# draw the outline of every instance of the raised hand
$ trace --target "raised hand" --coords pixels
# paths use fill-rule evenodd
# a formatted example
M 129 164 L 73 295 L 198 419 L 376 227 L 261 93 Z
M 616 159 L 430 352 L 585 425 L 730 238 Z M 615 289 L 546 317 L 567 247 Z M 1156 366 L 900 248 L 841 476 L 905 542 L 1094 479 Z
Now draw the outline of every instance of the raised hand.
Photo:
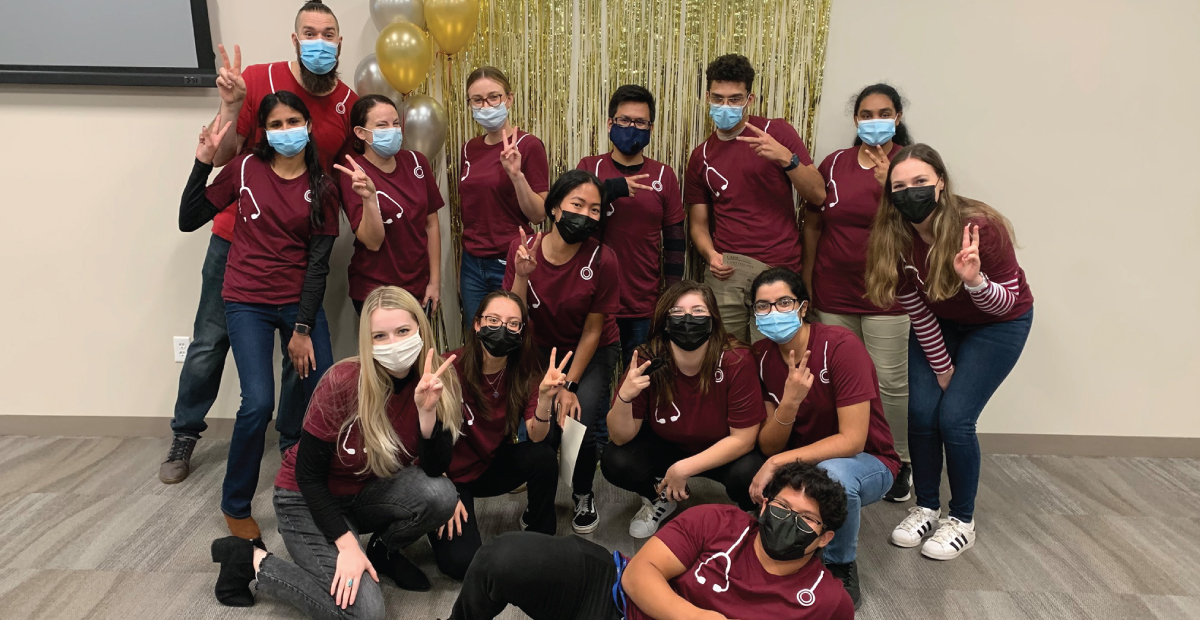
M 634 349 L 628 371 L 625 379 L 618 388 L 618 397 L 626 402 L 632 401 L 640 395 L 650 384 L 650 377 L 644 374 L 651 364 L 653 359 L 639 365 L 638 349 Z
M 798 365 L 796 364 L 795 351 L 788 352 L 789 372 L 785 384 L 784 392 L 781 402 L 793 407 L 799 407 L 811 388 L 814 378 L 808 366 L 811 351 L 805 351 Z
M 219 113 L 211 125 L 203 127 L 201 129 L 198 146 L 196 152 L 196 159 L 206 164 L 212 164 L 219 145 L 232 124 L 232 121 L 227 121 L 224 126 L 218 129 L 217 125 L 220 119 Z
M 510 177 L 516 177 L 521 174 L 522 156 L 517 146 L 517 128 L 514 127 L 511 135 L 506 129 L 502 129 L 502 150 L 500 155 L 502 166 Z
M 337 170 L 351 177 L 353 191 L 365 201 L 376 197 L 376 187 L 371 179 L 356 161 L 347 153 L 346 160 L 351 164 L 352 170 L 338 164 L 332 166 Z
M 638 182 L 639 180 L 647 178 L 651 175 L 647 173 L 625 177 L 625 179 L 628 189 L 629 197 L 634 197 L 638 190 L 653 191 L 651 186 L 644 185 Z
M 757 127 L 748 123 L 744 125 L 756 135 L 752 136 L 738 136 L 736 140 L 748 143 L 754 148 L 756 154 L 763 158 L 777 163 L 782 166 L 788 166 L 792 159 L 792 152 L 767 133 Z
M 246 85 L 241 73 L 241 57 L 240 46 L 234 45 L 234 59 L 232 64 L 223 45 L 218 45 L 223 64 L 218 70 L 218 76 L 216 80 L 218 91 L 223 103 L 231 105 L 241 104 L 246 95 Z
M 980 273 L 981 267 L 979 252 L 979 230 L 977 225 L 966 224 L 963 231 L 962 250 L 955 256 L 953 264 L 956 272 L 967 286 L 976 287 L 983 283 L 983 279 Z
M 516 251 L 514 271 L 517 277 L 527 278 L 533 273 L 537 266 L 536 255 L 543 234 L 539 232 L 532 236 L 527 236 L 522 227 L 519 227 L 520 243 Z M 532 244 L 529 243 L 532 238 Z
M 414 400 L 420 414 L 428 415 L 433 412 L 441 396 L 444 387 L 440 377 L 450 366 L 457 356 L 451 355 L 434 371 L 434 360 L 437 353 L 430 347 L 426 358 L 424 372 L 414 392 Z M 421 337 L 417 335 L 412 337 Z
M 552 348 L 548 369 L 544 377 L 539 386 L 539 397 L 548 399 L 553 398 L 559 394 L 566 381 L 565 367 L 574 353 L 569 351 L 560 362 L 556 364 L 556 356 L 557 352 L 556 348 Z
M 873 147 L 864 145 L 863 150 L 872 164 L 875 178 L 882 187 L 885 184 L 890 164 L 888 157 L 881 146 L 875 146 Z

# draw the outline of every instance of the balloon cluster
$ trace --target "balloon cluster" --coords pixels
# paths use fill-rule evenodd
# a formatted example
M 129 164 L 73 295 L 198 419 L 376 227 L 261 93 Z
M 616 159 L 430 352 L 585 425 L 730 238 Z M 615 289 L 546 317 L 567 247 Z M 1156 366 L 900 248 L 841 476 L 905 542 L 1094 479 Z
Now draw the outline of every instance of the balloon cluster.
M 370 0 L 370 15 L 380 33 L 376 43 L 376 53 L 364 57 L 355 71 L 355 85 L 358 95 L 377 94 L 386 96 L 397 102 L 403 124 L 403 149 L 421 151 L 432 160 L 444 145 L 447 133 L 447 115 L 441 104 L 430 96 L 412 93 L 427 77 L 433 57 L 432 37 L 441 52 L 450 55 L 457 53 L 469 42 L 475 33 L 478 17 L 478 0 Z

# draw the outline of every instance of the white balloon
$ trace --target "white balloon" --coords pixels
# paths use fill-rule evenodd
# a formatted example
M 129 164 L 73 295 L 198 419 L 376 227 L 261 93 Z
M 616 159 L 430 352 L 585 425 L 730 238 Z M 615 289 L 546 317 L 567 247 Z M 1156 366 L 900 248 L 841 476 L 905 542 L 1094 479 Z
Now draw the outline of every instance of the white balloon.
M 446 142 L 448 118 L 443 106 L 430 96 L 422 94 L 411 94 L 400 109 L 400 113 L 403 120 L 403 132 L 402 149 L 420 151 L 432 162 L 434 158 L 442 149 Z
M 356 94 L 360 97 L 371 94 L 385 95 L 398 105 L 402 97 L 387 81 L 380 70 L 375 54 L 372 53 L 363 58 L 356 68 L 354 80 Z
M 411 22 L 423 30 L 426 26 L 424 14 L 423 0 L 370 0 L 369 9 L 372 20 L 376 27 L 381 30 L 394 21 L 401 19 Z

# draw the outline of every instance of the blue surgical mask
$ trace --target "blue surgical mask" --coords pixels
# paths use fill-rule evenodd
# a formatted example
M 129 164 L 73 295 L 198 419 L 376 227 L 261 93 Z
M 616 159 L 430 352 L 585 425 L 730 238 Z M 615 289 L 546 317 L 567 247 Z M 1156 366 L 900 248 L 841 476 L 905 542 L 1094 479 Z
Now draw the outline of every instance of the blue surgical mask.
M 895 134 L 897 124 L 894 119 L 872 119 L 858 121 L 857 130 L 858 137 L 866 144 L 870 146 L 877 146 L 885 144 L 893 138 Z
M 372 129 L 372 141 L 369 146 L 381 157 L 386 159 L 392 157 L 401 149 L 402 139 L 402 132 L 400 128 L 392 127 L 387 128 Z
M 627 155 L 634 155 L 638 153 L 647 145 L 650 140 L 650 129 L 639 129 L 633 126 L 624 127 L 614 124 L 610 130 L 610 139 L 616 149 L 620 152 Z
M 503 102 L 496 106 L 486 106 L 476 109 L 472 108 L 472 116 L 486 131 L 490 132 L 498 130 L 503 127 L 508 115 L 508 110 L 505 103 Z
M 716 127 L 722 131 L 731 131 L 738 123 L 742 118 L 744 106 L 735 106 L 710 104 L 710 115 Z
M 304 150 L 309 140 L 307 125 L 283 130 L 267 130 L 266 134 L 269 145 L 278 153 L 285 157 L 291 157 Z
M 799 311 L 794 311 L 785 313 L 774 310 L 765 315 L 756 315 L 756 327 L 765 337 L 778 344 L 784 344 L 791 340 L 802 327 L 802 321 L 799 316 Z
M 300 58 L 305 67 L 314 74 L 323 75 L 329 73 L 337 63 L 338 46 L 334 43 L 320 39 L 300 40 Z

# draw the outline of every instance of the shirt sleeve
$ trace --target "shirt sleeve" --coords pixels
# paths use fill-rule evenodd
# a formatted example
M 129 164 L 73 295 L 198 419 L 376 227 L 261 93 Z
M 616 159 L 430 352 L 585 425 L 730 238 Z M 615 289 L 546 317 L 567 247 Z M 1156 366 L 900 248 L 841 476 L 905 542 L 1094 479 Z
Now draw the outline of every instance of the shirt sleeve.
M 549 175 L 547 154 L 543 142 L 531 134 L 527 134 L 529 139 L 522 140 L 518 147 L 522 155 L 522 170 L 532 190 L 537 193 L 549 191 Z
M 708 531 L 719 531 L 729 525 L 721 510 L 737 507 L 710 505 L 694 506 L 686 510 L 662 527 L 655 535 L 672 553 L 683 566 L 690 567 L 696 563 L 705 549 L 705 542 Z
M 328 235 L 336 238 L 339 234 L 340 230 L 339 213 L 341 209 L 340 194 L 336 185 L 330 177 L 325 176 L 322 181 L 325 188 L 325 195 L 322 207 L 322 214 L 323 222 L 321 227 L 313 231 L 313 235 Z
M 181 199 L 178 221 L 178 225 L 181 232 L 191 232 L 196 230 L 205 223 L 212 220 L 221 210 L 207 198 L 207 191 L 206 182 L 214 166 L 195 160 Z
M 1007 314 L 1015 306 L 1020 290 L 1020 270 L 1012 243 L 1005 228 L 990 221 L 979 224 L 979 250 L 981 265 L 981 272 L 987 281 L 982 289 L 967 292 L 978 309 L 988 314 L 999 317 Z
M 864 344 L 852 334 L 834 345 L 830 353 L 829 366 L 836 407 L 845 407 L 871 400 L 878 396 L 878 381 L 874 366 Z
M 692 152 L 688 160 L 684 181 L 683 196 L 684 203 L 688 205 L 699 204 L 713 204 L 711 192 L 703 177 L 704 171 L 701 147 L 697 147 Z
M 826 185 L 826 201 L 820 206 L 818 210 L 823 212 L 832 200 L 836 200 L 836 195 L 830 188 L 832 176 L 832 168 L 834 159 L 839 151 L 835 151 L 826 157 L 818 167 L 818 171 L 821 175 Z
M 901 305 L 909 316 L 915 333 L 929 363 L 935 374 L 943 374 L 949 371 L 952 365 L 950 357 L 945 347 L 940 325 L 922 297 L 906 274 L 901 274 L 901 284 L 897 297 Z
M 243 160 L 250 155 L 236 157 L 223 167 L 211 184 L 206 188 L 205 195 L 211 203 L 219 208 L 223 208 L 233 203 L 237 200 L 240 189 L 240 177 Z
M 306 430 L 302 430 L 300 439 L 296 447 L 295 474 L 297 485 L 312 515 L 315 524 L 328 541 L 332 543 L 350 530 L 342 507 L 329 490 L 328 482 L 332 459 L 336 451 L 336 443 L 320 440 Z
M 338 440 L 342 424 L 345 420 L 357 407 L 358 364 L 354 363 L 334 364 L 320 380 L 312 395 L 307 412 L 304 418 L 303 429 L 319 440 L 334 443 Z
M 662 183 L 663 189 L 660 195 L 663 202 L 663 216 L 662 223 L 664 227 L 683 222 L 685 215 L 678 177 L 673 169 L 668 166 L 664 165 L 662 171 Z
M 814 163 L 807 149 L 799 135 L 793 126 L 783 119 L 773 119 L 767 132 L 789 150 L 800 157 L 801 165 L 808 166 Z
M 760 384 L 753 366 L 753 356 L 748 348 L 725 353 L 727 358 L 736 355 L 736 360 L 730 366 L 727 373 L 730 377 L 730 385 L 727 396 L 726 410 L 728 427 L 740 429 L 759 425 L 767 417 Z
M 620 271 L 618 261 L 611 249 L 606 246 L 600 246 L 600 252 L 598 257 L 599 267 L 597 271 L 597 287 L 593 296 L 590 312 L 608 315 L 613 315 L 620 310 Z

